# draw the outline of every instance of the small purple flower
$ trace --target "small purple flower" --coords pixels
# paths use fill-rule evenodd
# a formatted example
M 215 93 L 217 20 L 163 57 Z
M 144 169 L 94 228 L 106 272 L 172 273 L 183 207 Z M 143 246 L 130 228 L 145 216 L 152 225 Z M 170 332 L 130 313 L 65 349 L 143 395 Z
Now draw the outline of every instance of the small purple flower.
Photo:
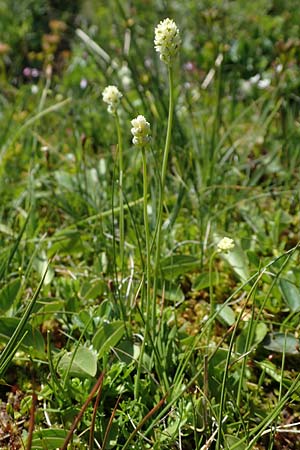
M 190 61 L 186 62 L 184 65 L 184 69 L 189 72 L 193 72 L 196 68 L 194 63 Z
M 34 67 L 31 71 L 31 74 L 33 78 L 37 78 L 39 75 L 39 70 L 35 68 Z
M 32 73 L 30 68 L 29 67 L 25 67 L 23 70 L 23 75 L 26 77 L 30 77 Z

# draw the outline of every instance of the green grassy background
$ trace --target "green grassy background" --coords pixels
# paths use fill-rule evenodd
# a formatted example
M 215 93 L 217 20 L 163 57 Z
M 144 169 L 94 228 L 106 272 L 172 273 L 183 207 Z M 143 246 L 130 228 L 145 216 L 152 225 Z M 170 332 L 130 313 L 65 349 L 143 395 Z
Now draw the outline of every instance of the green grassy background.
M 124 449 L 296 449 L 300 447 L 299 428 L 299 347 L 300 275 L 299 265 L 300 63 L 300 13 L 297 0 L 213 1 L 90 1 L 72 2 L 9 0 L 0 3 L 0 247 L 0 371 L 1 377 L 0 448 L 63 449 L 66 435 L 100 375 L 104 375 L 98 406 L 93 397 L 75 429 L 71 449 Z M 130 120 L 143 113 L 151 124 L 152 144 L 147 154 L 149 183 L 148 215 L 152 239 L 156 230 L 159 180 L 167 124 L 168 102 L 168 74 L 153 47 L 154 27 L 164 17 L 174 18 L 180 30 L 183 44 L 174 68 L 176 106 L 164 200 L 160 274 L 158 284 L 156 337 L 153 342 L 145 333 L 145 237 L 143 215 L 142 155 L 131 145 Z M 116 130 L 100 94 L 108 84 L 116 84 L 123 93 L 120 121 L 124 140 L 125 270 L 120 270 L 118 215 L 118 167 Z M 142 339 L 146 338 L 146 350 L 143 356 L 139 399 L 133 394 Z M 234 251 L 213 256 L 218 242 L 224 235 L 235 239 Z M 209 315 L 212 294 L 218 308 L 214 318 Z

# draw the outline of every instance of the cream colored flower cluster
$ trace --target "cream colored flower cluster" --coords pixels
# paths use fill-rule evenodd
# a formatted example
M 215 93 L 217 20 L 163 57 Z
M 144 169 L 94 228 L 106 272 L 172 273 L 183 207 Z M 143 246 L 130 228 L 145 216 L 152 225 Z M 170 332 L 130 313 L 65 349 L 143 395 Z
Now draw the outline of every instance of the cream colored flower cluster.
M 122 98 L 122 94 L 117 87 L 113 85 L 108 85 L 104 90 L 102 94 L 103 100 L 103 101 L 108 104 L 108 112 L 112 114 L 116 113 L 118 107 L 120 103 L 120 99 Z
M 233 239 L 226 237 L 225 237 L 221 239 L 217 245 L 217 248 L 219 252 L 226 252 L 233 249 L 235 245 Z
M 178 27 L 174 21 L 168 18 L 166 18 L 159 23 L 155 29 L 155 37 L 154 42 L 156 51 L 160 53 L 160 59 L 168 65 L 171 65 L 173 61 L 179 50 L 180 44 L 181 46 L 181 41 Z
M 168 18 L 166 18 L 159 23 L 155 29 L 155 37 L 154 42 L 156 51 L 160 52 L 160 59 L 168 65 L 171 66 L 173 61 L 179 50 L 181 43 L 178 27 L 174 21 Z M 132 141 L 135 146 L 143 148 L 150 140 L 150 125 L 143 115 L 139 115 L 131 121 L 132 126 L 131 131 L 133 137 Z M 112 114 L 116 113 L 122 97 L 122 94 L 117 87 L 113 85 L 109 85 L 102 92 L 103 101 L 108 105 L 108 112 Z
M 131 131 L 133 137 L 132 141 L 134 145 L 140 147 L 144 147 L 150 140 L 150 125 L 147 121 L 143 115 L 138 115 L 136 118 L 131 121 L 132 126 Z

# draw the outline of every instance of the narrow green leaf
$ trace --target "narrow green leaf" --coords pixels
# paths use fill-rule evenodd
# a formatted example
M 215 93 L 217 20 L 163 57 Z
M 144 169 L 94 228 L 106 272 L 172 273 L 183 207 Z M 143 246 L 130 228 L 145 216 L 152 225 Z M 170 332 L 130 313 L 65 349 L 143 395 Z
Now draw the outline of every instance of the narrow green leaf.
M 0 377 L 3 375 L 19 346 L 23 342 L 25 335 L 29 331 L 25 329 L 28 324 L 28 321 L 35 305 L 39 294 L 43 285 L 44 280 L 47 273 L 47 268 L 32 298 L 28 304 L 22 316 L 9 339 L 8 343 L 0 355 Z

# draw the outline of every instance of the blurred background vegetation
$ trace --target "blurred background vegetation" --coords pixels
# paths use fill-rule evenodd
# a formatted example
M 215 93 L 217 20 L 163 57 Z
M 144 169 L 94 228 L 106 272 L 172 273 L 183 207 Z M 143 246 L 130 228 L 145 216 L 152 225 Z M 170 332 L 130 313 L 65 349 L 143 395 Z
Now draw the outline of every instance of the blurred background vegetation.
M 124 49 L 120 48 L 120 36 L 128 28 L 146 59 L 150 52 L 149 37 L 153 35 L 153 24 L 165 16 L 171 16 L 179 21 L 184 32 L 184 45 L 183 60 L 188 60 L 191 56 L 197 68 L 204 71 L 210 68 L 220 50 L 226 52 L 226 70 L 238 72 L 244 79 L 269 69 L 276 61 L 286 64 L 293 58 L 299 63 L 299 35 L 300 13 L 297 0 L 255 0 L 247 3 L 242 0 L 226 1 L 204 0 L 200 1 L 188 0 L 184 3 L 175 1 L 139 0 L 122 2 L 118 0 L 99 2 L 95 0 L 67 0 L 63 2 L 56 0 L 2 0 L 0 4 L 1 23 L 0 28 L 1 55 L 10 81 L 16 84 L 22 82 L 21 75 L 27 66 L 41 70 L 47 55 L 55 48 L 55 57 L 60 58 L 74 58 L 75 54 L 69 55 L 69 51 L 79 52 L 79 40 L 74 38 L 76 28 L 80 27 L 109 53 L 121 55 Z
M 223 193 L 218 187 L 230 179 L 230 184 L 270 190 L 287 186 L 291 177 L 297 181 L 300 151 L 299 107 L 300 103 L 300 11 L 297 0 L 214 1 L 111 0 L 104 2 L 93 0 L 68 1 L 48 0 L 1 0 L 0 5 L 0 97 L 2 182 L 0 189 L 4 204 L 27 204 L 21 187 L 28 189 L 28 179 L 23 175 L 35 167 L 41 178 L 37 183 L 39 224 L 41 230 L 61 225 L 64 220 L 72 222 L 111 207 L 111 184 L 101 190 L 101 183 L 113 177 L 113 170 L 115 138 L 100 94 L 107 84 L 117 84 L 124 92 L 124 105 L 121 120 L 128 147 L 126 151 L 128 174 L 125 181 L 128 201 L 135 200 L 142 192 L 139 168 L 130 148 L 130 119 L 138 113 L 145 114 L 151 123 L 156 153 L 163 146 L 167 101 L 166 78 L 153 47 L 154 26 L 163 18 L 169 16 L 175 19 L 181 31 L 183 43 L 176 79 L 177 102 L 171 166 L 169 198 L 172 224 L 180 217 L 176 230 L 178 240 L 185 234 L 185 213 L 192 214 L 195 227 L 188 236 L 203 241 L 207 224 L 212 220 L 223 229 L 237 228 L 251 247 L 249 235 L 254 231 L 249 219 L 239 223 L 248 206 L 232 215 L 236 204 L 244 201 L 244 190 Z M 270 245 L 290 248 L 296 241 L 269 229 L 269 222 L 277 209 L 276 205 L 260 219 L 262 235 L 254 230 L 255 237 L 260 243 L 260 251 L 269 255 Z M 61 176 L 60 169 L 72 174 L 79 172 L 83 165 L 92 172 L 97 166 L 98 178 L 86 185 L 87 192 L 74 199 L 70 182 Z M 68 98 L 72 99 L 66 111 L 50 114 L 28 133 L 22 132 L 35 114 Z M 50 186 L 57 196 L 55 207 L 50 211 L 47 207 L 48 198 L 44 192 Z M 293 215 L 295 200 L 286 207 Z M 263 227 L 268 230 L 269 240 L 265 241 Z M 179 210 L 185 200 L 187 210 Z M 284 220 L 290 223 L 292 219 L 285 216 Z
M 135 309 L 143 267 L 144 240 L 142 207 L 139 201 L 142 195 L 141 159 L 131 147 L 129 121 L 139 113 L 145 115 L 151 124 L 154 145 L 149 155 L 149 213 L 151 233 L 155 230 L 158 162 L 164 145 L 168 99 L 167 75 L 153 47 L 154 26 L 164 17 L 174 18 L 180 30 L 183 43 L 175 71 L 176 107 L 166 194 L 164 234 L 161 254 L 165 257 L 167 286 L 163 342 L 168 342 L 169 320 L 174 311 L 178 319 L 178 336 L 169 339 L 175 347 L 184 335 L 181 351 L 185 355 L 185 339 L 200 333 L 208 311 L 209 261 L 217 239 L 225 235 L 234 237 L 239 252 L 238 263 L 220 260 L 214 288 L 217 302 L 221 304 L 243 283 L 280 255 L 296 246 L 299 241 L 300 89 L 300 0 L 188 0 L 184 1 L 152 0 L 0 0 L 0 248 L 5 249 L 0 255 L 1 290 L 11 282 L 19 294 L 0 295 L 1 314 L 14 318 L 21 318 L 26 304 L 50 259 L 51 267 L 43 288 L 43 299 L 33 316 L 33 325 L 45 335 L 50 329 L 53 354 L 59 357 L 81 337 L 84 345 L 89 346 L 101 320 L 120 320 L 114 307 L 114 283 L 118 283 L 111 211 L 116 195 L 116 134 L 100 94 L 107 84 L 117 84 L 123 93 L 120 121 L 123 133 L 125 166 L 124 193 L 128 212 L 126 219 L 127 258 L 134 258 L 134 277 L 129 279 L 132 310 L 128 311 L 132 333 L 141 333 L 144 324 Z M 285 268 L 280 261 L 263 277 L 255 295 L 261 319 L 270 331 L 299 333 L 300 276 L 299 257 L 294 252 Z M 260 392 L 256 398 L 249 394 L 243 410 L 247 429 L 253 427 L 272 411 L 277 401 L 275 386 L 282 373 L 267 357 L 273 372 L 264 384 L 257 361 L 247 367 L 247 375 Z M 46 391 L 44 395 L 55 414 L 52 422 L 69 424 L 76 400 L 78 409 L 87 397 L 91 386 L 76 386 L 70 377 L 70 393 L 64 392 L 62 398 Z M 114 362 L 106 382 L 107 418 L 123 384 L 126 392 L 123 408 L 127 412 L 132 398 L 134 363 L 128 372 L 114 376 Z M 156 385 L 145 378 L 144 409 L 131 408 L 137 424 L 159 399 Z M 221 363 L 211 360 L 209 370 L 214 374 L 213 403 L 219 406 L 225 359 L 223 354 Z M 277 282 L 282 270 L 297 294 L 296 308 L 282 292 Z M 181 380 L 191 380 L 202 363 L 202 350 L 196 350 L 195 363 L 188 364 Z M 171 381 L 180 358 L 174 349 L 174 358 L 162 358 Z M 233 388 L 228 387 L 231 398 L 235 399 L 241 371 L 238 364 L 232 364 Z M 15 373 L 30 372 L 31 361 L 26 360 L 8 374 L 8 383 L 15 384 Z M 239 408 L 233 413 L 229 402 L 227 408 L 235 437 L 240 413 Z M 131 427 L 119 411 L 121 443 Z M 186 266 L 180 263 L 174 268 L 170 262 L 174 256 L 192 257 Z M 229 337 L 227 325 L 218 324 L 216 338 Z M 163 447 L 158 440 L 156 449 L 173 448 L 173 438 Z M 48 380 L 48 366 L 37 375 Z M 233 310 L 239 312 L 241 298 L 234 302 Z M 192 389 L 187 395 L 202 400 Z M 186 426 L 187 442 L 192 430 Z M 299 416 L 299 403 L 293 407 Z M 193 443 L 182 448 L 196 448 Z M 19 279 L 25 280 L 20 290 Z

